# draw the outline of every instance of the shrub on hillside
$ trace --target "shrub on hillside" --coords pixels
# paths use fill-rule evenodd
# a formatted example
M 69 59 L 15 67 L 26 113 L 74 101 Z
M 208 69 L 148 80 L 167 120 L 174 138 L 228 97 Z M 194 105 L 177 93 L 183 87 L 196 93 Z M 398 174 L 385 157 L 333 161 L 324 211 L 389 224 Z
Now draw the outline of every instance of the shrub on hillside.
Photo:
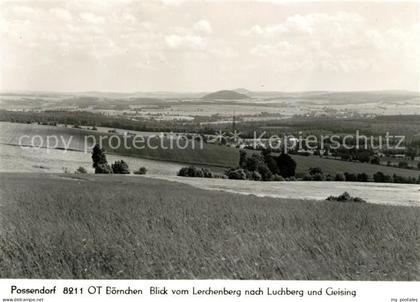
M 385 175 L 385 174 L 379 171 L 377 172 L 373 175 L 374 182 L 392 182 L 392 180 L 390 176 L 389 175 Z
M 264 179 L 263 178 L 259 172 L 257 171 L 253 171 L 250 176 L 251 179 L 256 181 L 260 181 Z
M 348 192 L 344 192 L 344 193 L 338 196 L 329 196 L 326 200 L 330 201 L 345 202 L 352 202 L 361 203 L 365 203 L 367 202 L 363 199 L 359 197 L 352 197 Z
M 416 183 L 416 179 L 413 177 L 407 177 L 401 176 L 394 174 L 393 173 L 392 181 L 395 183 L 405 183 L 414 184 Z
M 398 167 L 401 168 L 405 168 L 405 169 L 409 168 L 409 166 L 407 162 L 403 161 L 402 161 L 398 163 Z
M 345 181 L 346 179 L 345 180 L 345 175 L 342 173 L 337 173 L 334 179 L 336 181 Z
M 230 179 L 241 180 L 245 180 L 247 179 L 247 175 L 244 169 L 239 168 L 237 169 L 229 169 L 226 173 L 227 177 Z
M 357 181 L 357 175 L 354 173 L 345 172 L 344 174 L 345 178 L 346 181 L 350 181 L 352 182 Z
M 309 174 L 305 174 L 302 179 L 304 181 L 312 181 L 312 176 Z
M 285 181 L 285 180 L 281 175 L 275 174 L 274 173 L 272 180 L 275 181 Z
M 323 174 L 321 174 L 317 173 L 317 174 L 312 175 L 312 181 L 321 181 L 325 180 L 325 178 Z
M 368 182 L 369 178 L 369 176 L 365 173 L 361 173 L 357 174 L 357 181 L 362 182 Z
M 83 167 L 81 166 L 77 168 L 75 172 L 77 174 L 86 174 L 87 172 L 87 170 Z
M 279 170 L 275 159 L 271 156 L 271 152 L 269 150 L 265 149 L 262 151 L 262 155 L 265 163 L 272 174 L 279 174 Z
M 258 172 L 261 176 L 261 180 L 266 181 L 270 181 L 272 178 L 273 174 L 270 170 L 265 164 L 262 164 L 257 167 L 257 171 L 254 172 Z
M 139 175 L 145 175 L 147 172 L 147 168 L 145 167 L 141 167 L 137 170 L 133 171 L 134 174 Z
M 318 167 L 312 167 L 314 168 L 309 168 L 309 175 L 308 175 L 310 179 L 307 180 L 317 181 L 321 181 L 325 180 L 322 169 Z
M 130 174 L 129 168 L 127 163 L 122 160 L 121 161 L 117 161 L 113 164 L 111 166 L 112 170 L 114 174 Z
M 274 164 L 273 169 L 277 169 L 274 159 L 269 155 L 268 151 L 264 150 L 260 153 L 255 153 L 248 157 L 245 150 L 240 150 L 240 157 L 239 168 L 243 169 L 247 177 L 247 179 L 256 180 L 256 179 L 261 180 L 268 181 L 272 179 L 273 173 L 271 169 L 267 166 L 266 159 L 272 165 Z M 259 177 L 255 176 L 255 172 L 258 172 Z
M 323 172 L 321 168 L 317 167 L 312 167 L 314 168 L 309 168 L 309 173 L 310 175 L 323 174 Z
M 334 177 L 332 175 L 328 174 L 325 176 L 325 181 L 333 181 L 334 179 Z
M 205 168 L 200 168 L 193 166 L 188 166 L 190 167 L 185 167 L 181 168 L 179 172 L 178 171 L 178 176 L 189 177 L 194 177 L 209 178 L 213 178 L 213 173 L 207 169 Z
M 373 157 L 370 161 L 371 164 L 379 165 L 380 163 L 380 159 L 377 157 Z

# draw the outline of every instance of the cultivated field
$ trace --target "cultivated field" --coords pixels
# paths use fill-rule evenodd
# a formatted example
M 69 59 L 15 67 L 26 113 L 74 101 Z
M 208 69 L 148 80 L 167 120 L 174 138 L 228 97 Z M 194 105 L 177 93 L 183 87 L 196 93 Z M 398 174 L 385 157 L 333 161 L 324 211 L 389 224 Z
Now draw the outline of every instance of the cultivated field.
M 145 143 L 137 142 L 136 145 L 140 147 L 136 149 L 132 142 L 132 138 L 127 137 L 125 141 L 123 136 L 110 133 L 102 133 L 95 131 L 91 131 L 71 128 L 48 126 L 43 126 L 32 124 L 4 123 L 0 123 L 1 127 L 0 134 L 0 143 L 16 145 L 22 143 L 26 145 L 30 143 L 33 137 L 38 136 L 34 141 L 36 145 L 40 143 L 40 136 L 44 143 L 43 147 L 46 147 L 48 137 L 54 136 L 58 138 L 58 148 L 67 148 L 73 150 L 85 151 L 87 147 L 89 152 L 93 146 L 93 142 L 101 142 L 107 153 L 128 156 L 166 161 L 218 167 L 228 167 L 237 165 L 239 161 L 239 153 L 238 149 L 212 144 L 208 144 L 204 143 L 202 149 L 199 142 L 192 142 L 190 139 L 188 143 L 181 141 L 178 148 L 174 141 L 171 148 L 170 138 L 151 138 L 150 147 Z M 116 135 L 120 138 L 120 142 L 119 148 L 113 148 L 110 146 L 117 146 Z M 55 140 L 50 138 L 50 146 L 55 144 Z M 99 136 L 103 137 L 102 141 Z
M 132 176 L 28 174 L 0 174 L 0 278 L 187 278 L 282 279 L 386 280 L 420 280 L 419 208 L 274 199 L 201 190 L 181 184 Z
M 383 172 L 384 174 L 392 176 L 394 174 L 401 176 L 408 177 L 414 177 L 417 179 L 420 174 L 420 170 L 414 169 L 406 169 L 394 167 L 390 167 L 382 165 L 377 165 L 366 163 L 350 162 L 339 160 L 321 158 L 316 156 L 310 156 L 292 155 L 292 158 L 296 161 L 297 165 L 296 173 L 308 173 L 308 169 L 315 167 L 320 167 L 325 174 L 330 174 L 334 176 L 338 173 L 342 173 L 346 172 L 353 173 L 367 173 L 371 178 L 373 174 L 379 171 Z

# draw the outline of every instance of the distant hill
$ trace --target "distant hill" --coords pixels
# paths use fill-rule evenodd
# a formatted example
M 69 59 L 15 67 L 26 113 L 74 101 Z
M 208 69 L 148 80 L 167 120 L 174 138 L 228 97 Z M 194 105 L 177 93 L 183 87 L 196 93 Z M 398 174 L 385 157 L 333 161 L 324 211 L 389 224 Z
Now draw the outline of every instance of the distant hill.
M 232 90 L 238 93 L 244 94 L 249 96 L 249 95 L 253 93 L 249 90 L 244 88 L 236 88 L 238 89 Z
M 236 99 L 243 99 L 250 98 L 246 95 L 232 90 L 221 90 L 216 92 L 208 94 L 202 97 L 204 99 L 227 99 L 231 100 Z

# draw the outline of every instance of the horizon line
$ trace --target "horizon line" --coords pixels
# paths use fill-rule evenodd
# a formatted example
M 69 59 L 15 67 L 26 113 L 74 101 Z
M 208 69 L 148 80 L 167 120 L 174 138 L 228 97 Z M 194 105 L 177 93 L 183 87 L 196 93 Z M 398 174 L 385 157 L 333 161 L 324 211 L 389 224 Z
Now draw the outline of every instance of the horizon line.
M 106 94 L 125 94 L 148 93 L 163 93 L 184 94 L 211 93 L 222 91 L 228 91 L 245 90 L 249 92 L 260 93 L 312 93 L 327 93 L 331 92 L 335 93 L 362 92 L 403 92 L 420 93 L 420 87 L 419 90 L 401 89 L 365 89 L 343 90 L 329 90 L 321 89 L 299 90 L 252 90 L 245 88 L 240 87 L 240 88 L 229 89 L 225 88 L 216 90 L 187 91 L 189 90 L 182 91 L 160 90 L 151 90 L 123 91 L 117 91 L 95 90 L 77 90 L 73 91 L 53 90 L 36 90 L 14 89 L 0 89 L 0 94 L 13 93 L 46 93 L 69 94 L 97 93 Z

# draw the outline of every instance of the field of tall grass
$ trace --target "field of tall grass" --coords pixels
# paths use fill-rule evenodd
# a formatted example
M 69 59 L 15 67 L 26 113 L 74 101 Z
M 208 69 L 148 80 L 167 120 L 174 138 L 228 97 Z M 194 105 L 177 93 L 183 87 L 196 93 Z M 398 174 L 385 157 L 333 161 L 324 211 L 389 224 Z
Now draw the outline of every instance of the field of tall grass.
M 0 278 L 152 278 L 271 279 L 395 280 L 420 280 L 420 250 L 419 227 L 420 208 L 383 206 L 368 204 L 353 204 L 274 199 L 202 190 L 177 183 L 151 179 L 139 176 L 97 175 L 21 174 L 1 173 L 0 181 Z

